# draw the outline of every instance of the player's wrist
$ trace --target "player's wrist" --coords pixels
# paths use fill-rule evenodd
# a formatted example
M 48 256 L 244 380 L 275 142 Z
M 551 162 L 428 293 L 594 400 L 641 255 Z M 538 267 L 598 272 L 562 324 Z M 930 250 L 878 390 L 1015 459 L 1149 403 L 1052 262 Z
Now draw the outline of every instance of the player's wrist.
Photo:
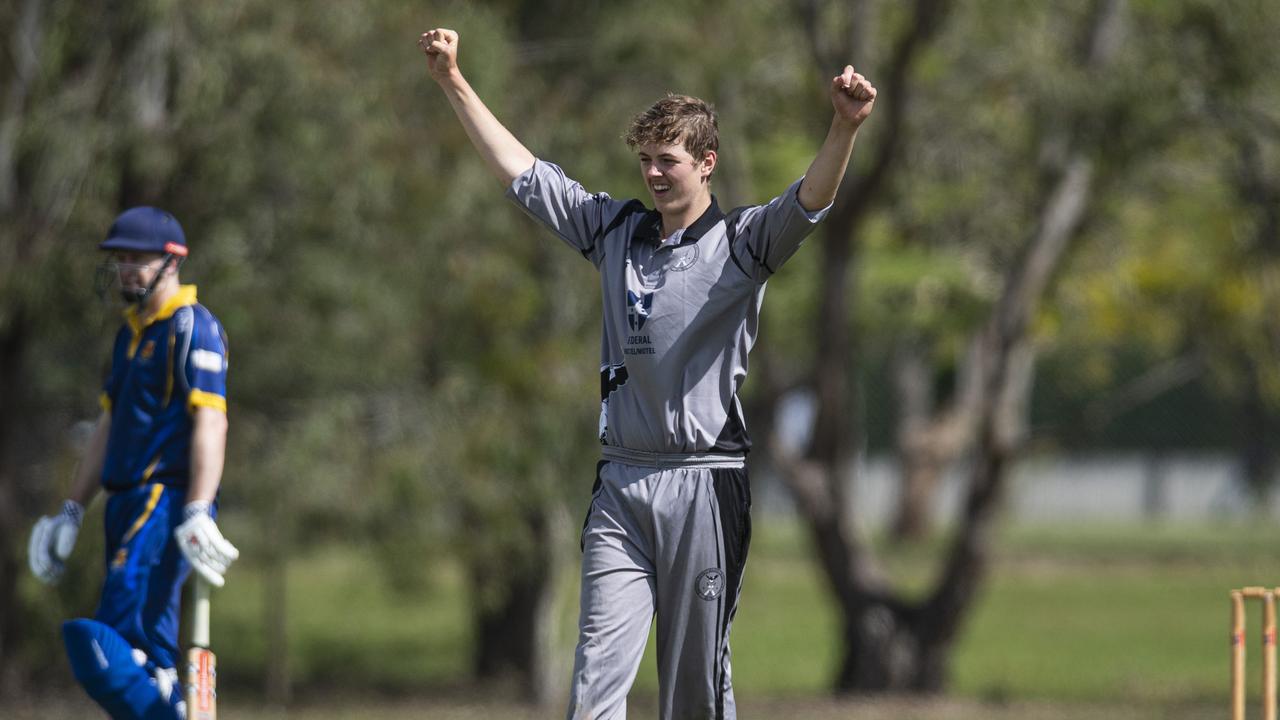
M 187 502 L 184 506 L 183 511 L 183 518 L 184 522 L 201 515 L 208 516 L 212 516 L 212 502 L 201 500 Z
M 464 100 L 466 96 L 471 90 L 469 83 L 459 68 L 455 66 L 440 73 L 432 73 L 432 77 L 442 91 L 451 102 Z
M 65 518 L 71 522 L 78 528 L 82 525 L 85 507 L 80 503 L 71 499 L 65 499 L 62 505 L 59 515 Z
M 836 133 L 852 135 L 857 132 L 865 118 L 861 119 L 856 119 L 848 117 L 839 111 L 834 111 L 833 116 L 831 131 Z

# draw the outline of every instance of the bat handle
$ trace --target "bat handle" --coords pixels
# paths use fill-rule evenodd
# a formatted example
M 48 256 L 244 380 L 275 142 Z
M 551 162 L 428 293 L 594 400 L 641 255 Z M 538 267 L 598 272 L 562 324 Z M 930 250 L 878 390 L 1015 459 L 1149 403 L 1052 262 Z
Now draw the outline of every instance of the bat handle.
M 192 612 L 191 645 L 200 648 L 209 648 L 210 606 L 211 585 L 198 574 L 193 572 L 193 593 Z
M 209 647 L 209 624 L 211 586 L 196 573 L 193 579 L 191 638 L 191 646 L 188 650 L 187 685 L 186 691 L 187 717 L 191 720 L 217 720 L 216 695 L 216 659 Z

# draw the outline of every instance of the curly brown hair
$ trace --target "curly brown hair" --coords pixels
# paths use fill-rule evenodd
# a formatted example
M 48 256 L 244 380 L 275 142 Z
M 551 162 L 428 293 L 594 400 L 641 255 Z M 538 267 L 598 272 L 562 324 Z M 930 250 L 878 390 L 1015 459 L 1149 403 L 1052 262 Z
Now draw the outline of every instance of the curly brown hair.
M 681 145 L 697 160 L 702 160 L 707 151 L 718 151 L 718 127 L 716 113 L 711 105 L 696 97 L 669 93 L 649 108 L 635 116 L 624 138 L 629 148 L 634 149 L 642 145 L 653 143 Z

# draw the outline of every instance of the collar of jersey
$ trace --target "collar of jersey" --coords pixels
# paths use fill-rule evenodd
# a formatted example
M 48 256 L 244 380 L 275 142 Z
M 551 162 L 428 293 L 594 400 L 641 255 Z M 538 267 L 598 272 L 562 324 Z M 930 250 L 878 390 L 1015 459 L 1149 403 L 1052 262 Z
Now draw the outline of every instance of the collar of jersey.
M 134 334 L 135 338 L 140 335 L 141 331 L 152 324 L 170 318 L 179 308 L 194 305 L 197 301 L 197 285 L 181 285 L 178 289 L 161 307 L 157 313 L 143 322 L 138 312 L 136 305 L 128 308 L 124 311 L 125 318 Z
M 710 205 L 698 219 L 684 230 L 680 243 L 674 247 L 684 246 L 695 242 L 725 217 L 719 208 L 715 195 L 713 193 Z M 661 242 L 661 214 L 652 209 L 636 228 L 635 235 L 637 239 L 651 240 L 657 242 Z

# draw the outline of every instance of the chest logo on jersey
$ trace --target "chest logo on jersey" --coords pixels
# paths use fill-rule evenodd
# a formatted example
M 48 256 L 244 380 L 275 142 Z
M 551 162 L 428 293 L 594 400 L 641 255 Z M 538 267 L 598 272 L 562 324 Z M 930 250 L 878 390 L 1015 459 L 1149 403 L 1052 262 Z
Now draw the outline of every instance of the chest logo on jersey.
M 639 295 L 628 289 L 627 293 L 628 313 L 628 324 L 632 331 L 637 332 L 641 331 L 650 315 L 654 297 L 654 293 L 646 293 Z
M 684 247 L 680 247 L 673 250 L 671 261 L 667 269 L 674 272 L 681 272 L 689 269 L 695 265 L 699 258 L 698 244 L 694 243 Z
M 139 351 L 139 357 L 141 361 L 148 361 L 153 357 L 155 348 L 155 340 L 147 340 L 142 346 Z

